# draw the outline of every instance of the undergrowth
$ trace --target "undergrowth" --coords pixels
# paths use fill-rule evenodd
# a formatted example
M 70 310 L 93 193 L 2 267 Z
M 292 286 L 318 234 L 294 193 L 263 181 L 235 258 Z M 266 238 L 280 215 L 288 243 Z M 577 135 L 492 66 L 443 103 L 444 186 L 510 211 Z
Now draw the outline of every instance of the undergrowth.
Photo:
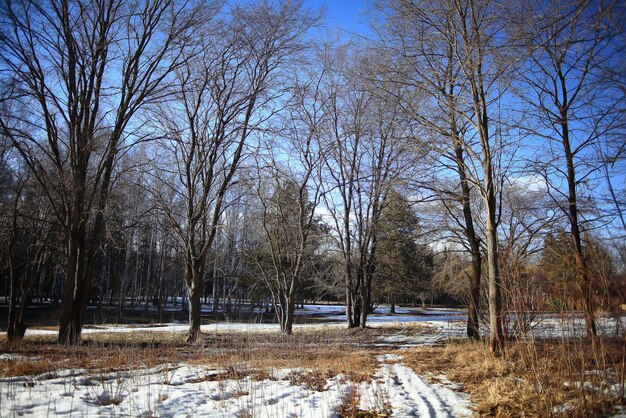
M 594 342 L 577 338 L 557 340 L 533 340 L 510 342 L 505 357 L 497 358 L 490 354 L 487 345 L 481 342 L 458 341 L 452 342 L 443 347 L 417 348 L 406 351 L 404 362 L 434 382 L 443 373 L 449 380 L 463 384 L 462 389 L 471 395 L 475 411 L 482 416 L 511 417 L 578 417 L 607 416 L 614 412 L 616 406 L 624 404 L 624 341 L 617 339 L 598 339 Z

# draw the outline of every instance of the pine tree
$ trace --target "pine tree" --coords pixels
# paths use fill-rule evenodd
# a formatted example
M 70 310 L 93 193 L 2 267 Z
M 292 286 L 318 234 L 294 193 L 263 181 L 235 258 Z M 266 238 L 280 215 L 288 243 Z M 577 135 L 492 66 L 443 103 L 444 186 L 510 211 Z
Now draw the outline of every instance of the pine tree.
M 381 215 L 380 234 L 376 288 L 379 297 L 386 298 L 391 305 L 392 314 L 395 309 L 395 303 L 400 298 L 410 296 L 426 289 L 432 276 L 433 264 L 433 256 L 428 246 L 418 244 L 416 240 L 419 230 L 419 221 L 406 198 L 396 191 L 392 191 L 389 196 Z

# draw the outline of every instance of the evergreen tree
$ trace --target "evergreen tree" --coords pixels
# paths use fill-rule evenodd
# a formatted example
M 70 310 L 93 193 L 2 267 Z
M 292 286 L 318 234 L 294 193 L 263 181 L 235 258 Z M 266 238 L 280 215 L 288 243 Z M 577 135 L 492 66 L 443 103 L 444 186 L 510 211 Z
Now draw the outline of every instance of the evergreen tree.
M 391 305 L 391 311 L 394 312 L 396 303 L 399 299 L 414 296 L 418 293 L 428 289 L 433 272 L 433 255 L 427 245 L 418 244 L 416 240 L 419 230 L 419 220 L 412 210 L 406 198 L 396 191 L 391 191 L 386 205 L 383 209 L 381 215 L 377 276 L 375 291 L 379 298 L 386 298 Z

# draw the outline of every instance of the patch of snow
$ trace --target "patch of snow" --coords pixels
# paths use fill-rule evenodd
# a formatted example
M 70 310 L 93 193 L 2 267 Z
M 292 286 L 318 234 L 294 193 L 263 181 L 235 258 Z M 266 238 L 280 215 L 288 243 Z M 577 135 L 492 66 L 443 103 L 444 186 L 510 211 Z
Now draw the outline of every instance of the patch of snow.
M 345 312 L 345 305 L 304 305 L 304 309 L 299 307 L 294 311 L 299 314 L 330 314 L 328 313 L 336 314 L 340 313 Z
M 94 328 L 84 328 L 81 334 L 85 335 L 103 333 L 145 333 L 154 332 L 177 333 L 186 332 L 190 326 L 174 323 L 160 324 L 148 326 L 124 325 L 105 325 Z M 204 325 L 201 326 L 201 331 L 206 333 L 213 332 L 279 332 L 278 324 L 265 323 L 261 324 L 257 323 L 235 323 L 224 322 Z M 321 324 L 302 324 L 294 325 L 294 330 L 301 329 L 328 329 L 345 327 L 345 323 L 325 323 Z M 26 336 L 58 335 L 56 330 L 44 330 L 32 328 L 26 331 Z
M 183 365 L 172 370 L 168 368 L 153 369 L 133 374 L 116 373 L 99 376 L 89 375 L 46 379 L 25 377 L 9 379 L 0 379 L 0 416 L 167 416 L 235 417 L 244 415 L 278 417 L 293 415 L 304 417 L 331 416 L 339 405 L 346 385 L 339 380 L 329 380 L 326 391 L 320 392 L 310 390 L 304 386 L 292 386 L 289 381 L 254 381 L 247 377 L 237 380 L 215 380 L 216 371 L 197 366 Z
M 417 315 L 374 315 L 369 317 L 367 326 L 380 327 L 406 325 L 416 322 L 433 328 L 439 333 L 451 338 L 464 335 L 463 327 L 464 323 L 463 310 L 447 310 L 445 315 L 437 315 L 429 310 L 424 310 L 425 314 Z M 178 323 L 166 323 L 146 326 L 128 325 L 100 325 L 96 327 L 85 327 L 82 332 L 85 335 L 103 333 L 131 333 L 139 332 L 143 333 L 154 332 L 180 333 L 188 331 L 188 324 Z M 279 332 L 279 324 L 267 323 L 218 322 L 201 326 L 201 332 Z M 324 323 L 294 324 L 294 330 L 302 329 L 311 330 L 334 329 L 346 327 L 344 315 L 334 315 L 332 311 L 337 309 L 337 305 L 312 305 L 311 309 L 319 308 L 323 315 Z M 57 335 L 57 330 L 29 328 L 26 332 L 26 336 Z M 310 305 L 305 305 L 308 310 Z
M 418 346 L 439 344 L 447 340 L 466 337 L 466 311 L 458 309 L 430 308 L 426 309 L 407 309 L 408 314 L 376 314 L 369 316 L 368 327 L 411 327 L 418 324 L 423 327 L 430 328 L 430 332 L 422 332 L 415 336 L 401 335 L 385 337 L 381 342 L 381 346 L 396 344 L 403 348 Z M 533 323 L 530 335 L 536 338 L 559 338 L 585 335 L 585 324 L 581 315 L 575 313 L 559 315 L 547 313 L 537 316 Z M 318 317 L 325 322 L 294 324 L 294 330 L 316 330 L 345 328 L 346 324 L 344 313 L 338 314 L 338 309 L 344 309 L 337 305 L 305 305 L 303 312 L 319 311 Z M 145 326 L 129 325 L 104 325 L 84 329 L 82 334 L 140 332 L 144 333 L 153 332 L 182 333 L 188 330 L 188 324 L 175 322 Z M 265 323 L 220 322 L 202 325 L 200 330 L 211 333 L 228 332 L 279 332 L 279 324 Z M 618 329 L 623 334 L 626 329 L 625 318 L 597 317 L 598 332 L 603 335 L 614 335 Z M 26 336 L 41 335 L 57 335 L 57 330 L 42 330 L 29 328 L 26 332 Z M 488 330 L 482 329 L 483 334 L 488 334 Z
M 38 357 L 27 357 L 19 354 L 9 353 L 4 353 L 0 354 L 0 361 L 17 361 L 29 359 L 35 359 Z
M 571 404 L 573 403 L 568 402 L 563 404 L 555 406 L 551 409 L 554 414 L 564 415 L 569 413 L 574 409 L 574 405 Z
M 583 315 L 578 313 L 564 313 L 560 315 L 554 314 L 548 314 L 538 315 L 532 323 L 532 336 L 538 338 L 560 338 L 581 337 L 586 336 L 586 330 L 585 321 Z M 596 323 L 599 335 L 614 336 L 619 329 L 623 335 L 626 324 L 626 317 L 596 317 Z
M 388 346 L 393 346 L 399 348 L 407 348 L 421 346 L 432 346 L 437 345 L 445 341 L 445 337 L 433 333 L 417 335 L 408 335 L 401 333 L 378 337 L 382 343 L 376 345 L 381 347 Z
M 384 354 L 376 356 L 377 361 L 382 363 L 383 362 L 388 362 L 401 361 L 403 358 L 403 356 L 395 354 Z
M 469 395 L 455 392 L 441 384 L 429 384 L 410 368 L 400 363 L 388 364 L 384 363 L 372 382 L 368 384 L 362 384 L 359 388 L 361 399 L 360 408 L 364 410 L 385 411 L 388 407 L 392 411 L 394 417 L 468 417 L 472 415 L 471 406 Z
M 434 377 L 444 386 L 456 391 L 457 390 L 461 390 L 463 389 L 463 385 L 459 383 L 450 381 L 445 374 L 440 374 Z
M 0 379 L 0 416 L 165 416 L 234 417 L 248 415 L 256 417 L 334 417 L 346 394 L 358 389 L 362 409 L 383 411 L 390 409 L 395 416 L 414 416 L 418 413 L 428 417 L 466 416 L 470 414 L 468 397 L 438 384 L 429 385 L 411 369 L 399 363 L 392 364 L 382 363 L 373 381 L 354 384 L 341 375 L 328 379 L 323 391 L 312 390 L 306 384 L 292 385 L 289 379 L 277 380 L 254 380 L 247 376 L 237 380 L 229 379 L 220 380 L 220 370 L 188 365 L 163 365 L 149 369 L 96 374 L 89 374 L 83 370 L 67 370 L 51 375 Z M 380 356 L 380 360 L 401 360 L 400 356 L 391 354 Z M 294 370 L 282 370 L 273 374 L 288 377 Z

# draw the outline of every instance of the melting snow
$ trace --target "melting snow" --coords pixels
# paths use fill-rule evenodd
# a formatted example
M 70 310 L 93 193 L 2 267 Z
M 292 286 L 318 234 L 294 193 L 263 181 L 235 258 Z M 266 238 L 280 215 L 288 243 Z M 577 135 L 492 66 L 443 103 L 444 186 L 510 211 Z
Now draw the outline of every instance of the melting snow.
M 220 370 L 188 365 L 164 365 L 154 368 L 93 375 L 79 369 L 65 370 L 34 377 L 16 377 L 0 379 L 0 417 L 27 416 L 145 416 L 184 417 L 188 416 L 219 417 L 255 416 L 262 417 L 335 417 L 339 407 L 346 397 L 356 393 L 360 396 L 360 409 L 380 412 L 391 411 L 394 417 L 422 416 L 427 417 L 460 417 L 473 415 L 468 395 L 459 392 L 461 386 L 450 381 L 443 375 L 437 376 L 438 383 L 429 383 L 404 364 L 399 354 L 383 354 L 378 356 L 379 368 L 371 382 L 349 382 L 342 374 L 327 380 L 324 390 L 316 391 L 304 384 L 292 384 L 294 369 L 274 370 L 272 380 L 254 380 L 245 371 L 240 379 L 227 379 Z M 372 327 L 401 326 L 406 328 L 397 333 L 381 337 L 376 345 L 398 348 L 438 344 L 448 339 L 464 337 L 465 331 L 463 310 L 437 309 L 418 310 L 402 309 L 392 316 L 386 309 L 380 309 L 368 319 Z M 537 322 L 532 332 L 537 336 L 558 336 L 577 333 L 581 328 L 581 318 L 574 316 L 564 319 L 546 315 Z M 323 316 L 325 323 L 295 325 L 294 329 L 325 329 L 346 327 L 341 306 L 307 305 L 300 313 Z M 84 329 L 83 333 L 185 332 L 188 325 L 172 323 L 153 326 L 101 326 Z M 220 323 L 201 326 L 203 332 L 277 332 L 277 324 Z M 608 319 L 599 324 L 603 332 L 612 332 L 618 324 Z M 29 329 L 25 335 L 56 335 L 56 331 Z M 9 354 L 0 356 L 0 361 L 20 361 Z M 421 327 L 410 327 L 411 322 L 419 323 Z
M 411 369 L 400 363 L 389 364 L 383 362 L 372 381 L 354 384 L 340 375 L 328 380 L 323 391 L 310 390 L 306 384 L 292 385 L 287 377 L 293 370 L 276 371 L 283 379 L 255 381 L 249 378 L 219 380 L 219 371 L 199 366 L 182 365 L 176 366 L 163 366 L 151 369 L 91 375 L 84 372 L 64 371 L 54 375 L 0 379 L 0 416 L 160 416 L 175 417 L 182 416 L 225 417 L 251 416 L 268 417 L 334 417 L 345 396 L 356 390 L 360 397 L 360 407 L 365 410 L 392 411 L 394 416 L 454 417 L 471 415 L 470 403 L 467 395 L 457 393 L 441 384 L 428 384 Z M 400 361 L 400 356 L 386 355 L 380 357 L 381 362 L 389 360 Z

